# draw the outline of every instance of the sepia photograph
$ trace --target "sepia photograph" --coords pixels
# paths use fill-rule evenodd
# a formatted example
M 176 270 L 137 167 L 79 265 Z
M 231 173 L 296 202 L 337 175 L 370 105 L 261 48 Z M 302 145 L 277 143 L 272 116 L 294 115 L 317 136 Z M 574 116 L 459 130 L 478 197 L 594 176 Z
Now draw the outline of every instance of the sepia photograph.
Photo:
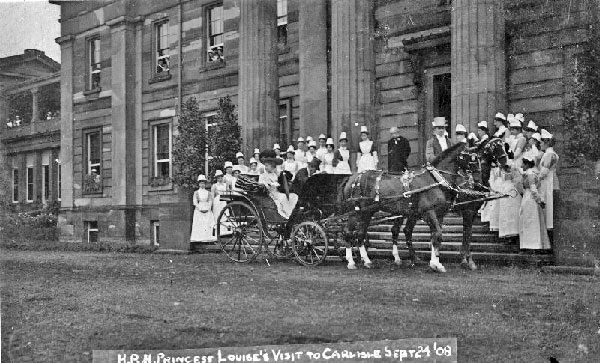
M 0 281 L 0 362 L 185 363 L 267 362 L 600 362 L 600 0 L 0 0 Z

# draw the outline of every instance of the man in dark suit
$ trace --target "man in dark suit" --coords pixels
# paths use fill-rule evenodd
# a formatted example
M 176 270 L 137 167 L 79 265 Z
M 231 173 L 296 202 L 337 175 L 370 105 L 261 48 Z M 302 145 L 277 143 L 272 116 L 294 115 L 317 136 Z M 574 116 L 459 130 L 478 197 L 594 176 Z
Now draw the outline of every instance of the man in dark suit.
M 299 170 L 295 175 L 294 179 L 292 182 L 292 191 L 297 194 L 301 192 L 304 185 L 309 177 L 313 175 L 318 173 L 319 169 L 319 166 L 321 162 L 318 158 L 313 158 L 308 164 L 308 166 Z
M 432 123 L 434 130 L 434 136 L 427 141 L 426 146 L 426 161 L 429 162 L 433 161 L 437 156 L 452 145 L 452 143 L 445 134 L 446 130 L 447 124 L 445 117 L 435 117 Z
M 411 152 L 411 148 L 408 140 L 400 135 L 400 130 L 396 127 L 392 127 L 390 131 L 392 138 L 388 142 L 388 172 L 393 173 L 400 173 L 404 171 L 407 167 L 407 160 Z

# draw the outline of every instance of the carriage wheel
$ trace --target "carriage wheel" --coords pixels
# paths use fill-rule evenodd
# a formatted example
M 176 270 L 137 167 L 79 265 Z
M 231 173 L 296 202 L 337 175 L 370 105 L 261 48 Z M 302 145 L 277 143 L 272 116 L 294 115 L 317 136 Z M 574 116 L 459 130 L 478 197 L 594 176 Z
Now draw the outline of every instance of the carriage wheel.
M 291 241 L 293 250 L 297 260 L 302 264 L 306 266 L 316 266 L 325 260 L 328 250 L 328 240 L 325 231 L 318 223 L 311 221 L 307 221 L 301 223 L 293 229 Z
M 256 212 L 251 206 L 245 203 L 234 201 L 226 205 L 219 215 L 217 226 L 217 238 L 221 248 L 232 261 L 243 263 L 249 262 L 256 258 L 260 250 L 263 240 L 262 225 L 261 221 Z

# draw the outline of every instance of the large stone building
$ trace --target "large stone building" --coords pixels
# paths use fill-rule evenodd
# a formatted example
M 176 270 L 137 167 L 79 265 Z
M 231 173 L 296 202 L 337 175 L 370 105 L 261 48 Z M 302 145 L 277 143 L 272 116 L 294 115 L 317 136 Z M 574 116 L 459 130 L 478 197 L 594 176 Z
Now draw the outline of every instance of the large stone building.
M 19 211 L 38 209 L 54 201 L 60 201 L 60 106 L 60 65 L 41 51 L 27 48 L 24 53 L 0 59 L 0 158 L 4 163 L 1 172 L 5 173 L 3 180 L 8 180 L 10 185 L 1 187 L 7 189 L 6 202 Z
M 352 149 L 356 149 L 361 125 L 367 125 L 380 151 L 382 168 L 386 166 L 388 128 L 398 125 L 413 147 L 409 163 L 415 167 L 424 161 L 424 145 L 431 132 L 431 118 L 444 115 L 450 122 L 450 137 L 457 122 L 474 131 L 479 120 L 491 120 L 495 112 L 520 113 L 560 136 L 564 105 L 569 98 L 573 56 L 586 38 L 587 25 L 598 19 L 590 1 L 534 0 L 172 0 L 117 0 L 113 1 L 53 2 L 61 7 L 61 83 L 62 113 L 61 136 L 62 189 L 61 240 L 83 241 L 93 232 L 102 240 L 132 239 L 143 244 L 158 238 L 161 224 L 173 240 L 190 232 L 176 222 L 189 217 L 178 212 L 190 201 L 172 182 L 172 138 L 177 132 L 177 113 L 182 100 L 196 96 L 207 119 L 215 112 L 219 97 L 230 95 L 237 106 L 246 153 L 255 147 L 264 148 L 276 143 L 289 144 L 298 137 L 326 133 L 336 139 L 342 130 L 348 133 Z

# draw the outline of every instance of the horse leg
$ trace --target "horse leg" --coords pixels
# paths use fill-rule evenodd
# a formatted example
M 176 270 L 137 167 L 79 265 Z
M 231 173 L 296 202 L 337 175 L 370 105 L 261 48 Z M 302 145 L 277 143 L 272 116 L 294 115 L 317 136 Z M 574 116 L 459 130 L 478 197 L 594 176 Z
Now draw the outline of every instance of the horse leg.
M 412 241 L 412 235 L 415 226 L 418 220 L 418 216 L 414 213 L 410 213 L 408 217 L 404 228 L 404 232 L 407 246 L 409 254 L 410 264 L 411 267 L 415 265 L 415 263 L 419 262 L 420 260 L 416 254 Z
M 365 246 L 365 239 L 367 235 L 367 231 L 372 214 L 373 213 L 362 214 L 360 221 L 360 224 L 358 230 L 358 242 L 360 246 L 359 251 L 365 267 L 369 269 L 372 268 L 372 263 L 367 254 Z
M 353 256 L 352 251 L 353 241 L 355 237 L 354 235 L 356 230 L 357 224 L 359 220 L 357 214 L 352 214 L 349 218 L 345 227 L 344 228 L 344 237 L 346 244 L 346 260 L 348 261 L 347 268 L 352 270 L 357 269 Z
M 391 230 L 392 234 L 393 249 L 392 252 L 394 259 L 394 264 L 400 266 L 402 262 L 398 252 L 398 237 L 400 230 L 400 228 L 404 220 L 404 217 L 400 217 L 395 220 Z
M 425 214 L 426 221 L 430 228 L 431 232 L 431 256 L 429 265 L 432 270 L 438 272 L 446 272 L 445 268 L 439 261 L 439 248 L 441 243 L 442 233 L 442 229 L 437 216 L 434 210 L 428 210 Z
M 472 236 L 472 230 L 473 222 L 475 217 L 476 211 L 470 209 L 462 211 L 463 221 L 463 227 L 462 254 L 462 259 L 461 266 L 466 269 L 475 270 L 478 268 L 473 261 L 472 258 L 470 247 Z

